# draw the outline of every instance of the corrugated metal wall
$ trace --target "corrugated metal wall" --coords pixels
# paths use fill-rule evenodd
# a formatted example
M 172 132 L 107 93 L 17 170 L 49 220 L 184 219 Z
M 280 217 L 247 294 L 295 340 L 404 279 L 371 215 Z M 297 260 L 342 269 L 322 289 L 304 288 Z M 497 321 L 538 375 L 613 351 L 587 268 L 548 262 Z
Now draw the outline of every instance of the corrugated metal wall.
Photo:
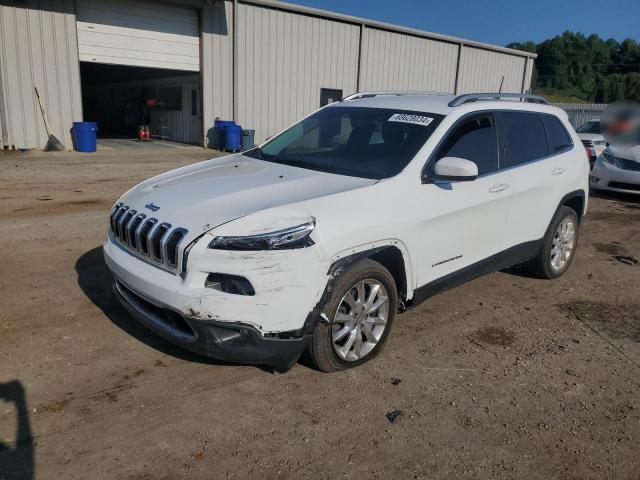
M 589 120 L 599 119 L 603 112 L 608 106 L 608 104 L 591 104 L 569 103 L 554 103 L 554 105 L 566 111 L 570 121 L 574 128 L 577 128 Z
M 201 13 L 201 55 L 202 63 L 201 67 L 202 99 L 205 145 L 213 145 L 213 124 L 216 117 L 230 120 L 233 116 L 233 11 L 232 1 L 219 1 L 212 4 L 205 4 Z
M 520 92 L 529 88 L 532 60 L 527 61 L 525 56 L 482 45 L 461 46 L 456 39 L 429 35 L 364 20 L 266 0 L 238 0 L 236 21 L 238 28 L 234 62 L 234 3 L 230 0 L 201 1 L 191 0 L 175 0 L 177 4 L 200 6 L 202 110 L 205 142 L 215 117 L 228 119 L 234 118 L 246 128 L 255 128 L 257 142 L 277 132 L 295 120 L 319 108 L 321 88 L 340 89 L 346 95 L 357 90 L 384 89 L 456 91 L 496 91 L 504 74 L 503 92 Z M 3 89 L 0 131 L 5 128 L 8 148 L 42 148 L 47 140 L 44 126 L 33 95 L 33 85 L 40 88 L 55 134 L 71 147 L 69 130 L 73 121 L 82 119 L 79 64 L 74 0 L 26 0 L 18 3 L 0 0 L 0 85 Z M 459 50 L 459 70 L 456 74 Z
M 238 40 L 237 119 L 243 127 L 256 129 L 256 142 L 261 141 L 286 127 L 302 116 L 319 108 L 321 88 L 340 89 L 345 94 L 356 91 L 360 26 L 248 4 L 240 3 L 238 15 Z
M 480 92 L 498 92 L 503 75 L 504 79 L 502 92 L 521 92 L 525 65 L 524 57 L 486 50 L 474 47 L 464 46 L 461 53 L 457 93 Z
M 2 78 L 4 104 L 0 106 L 6 119 L 7 139 L 6 148 L 43 148 L 47 139 L 44 124 L 35 99 L 34 86 L 37 86 L 47 111 L 54 135 L 61 139 L 67 148 L 71 148 L 70 129 L 73 121 L 82 120 L 80 80 L 74 8 L 74 0 L 27 0 L 22 7 L 10 5 L 3 1 L 0 5 L 0 71 Z
M 387 90 L 391 89 L 454 92 L 458 49 L 459 45 L 414 36 L 364 27 L 362 37 L 362 48 L 360 74 L 361 78 L 359 90 Z

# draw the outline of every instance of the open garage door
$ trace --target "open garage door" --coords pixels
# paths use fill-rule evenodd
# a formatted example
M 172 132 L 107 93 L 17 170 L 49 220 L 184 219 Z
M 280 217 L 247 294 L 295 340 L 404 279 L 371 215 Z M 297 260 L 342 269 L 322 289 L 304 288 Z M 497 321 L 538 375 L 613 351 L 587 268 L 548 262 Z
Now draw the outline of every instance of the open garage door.
M 127 0 L 83 0 L 77 2 L 77 24 L 79 55 L 80 61 L 130 66 L 160 68 L 187 71 L 199 71 L 200 66 L 199 49 L 199 28 L 197 10 L 169 5 Z

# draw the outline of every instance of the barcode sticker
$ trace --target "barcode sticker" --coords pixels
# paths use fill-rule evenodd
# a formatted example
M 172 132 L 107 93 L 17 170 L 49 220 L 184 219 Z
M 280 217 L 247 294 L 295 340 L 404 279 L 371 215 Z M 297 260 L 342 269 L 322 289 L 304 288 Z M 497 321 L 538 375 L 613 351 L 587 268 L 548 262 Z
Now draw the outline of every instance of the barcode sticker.
M 399 113 L 391 116 L 387 121 L 394 122 L 410 123 L 424 126 L 428 126 L 433 120 L 433 118 L 423 116 L 407 114 L 399 114 Z

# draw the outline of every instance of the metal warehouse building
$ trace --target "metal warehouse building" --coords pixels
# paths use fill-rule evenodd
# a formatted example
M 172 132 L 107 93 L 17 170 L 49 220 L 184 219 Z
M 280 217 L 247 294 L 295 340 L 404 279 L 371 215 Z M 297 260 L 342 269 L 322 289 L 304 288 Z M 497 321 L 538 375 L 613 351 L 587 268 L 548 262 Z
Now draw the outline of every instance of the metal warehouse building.
M 256 141 L 261 141 L 322 105 L 357 91 L 394 89 L 450 92 L 493 91 L 522 92 L 529 90 L 534 54 L 269 0 L 193 0 L 148 2 L 135 0 L 0 0 L 0 146 L 5 149 L 42 148 L 46 142 L 46 132 L 33 90 L 37 86 L 55 134 L 69 148 L 71 144 L 70 131 L 73 121 L 97 121 L 102 136 L 134 136 L 136 124 L 148 123 L 161 138 L 207 146 L 215 117 L 234 120 L 245 128 L 256 129 Z

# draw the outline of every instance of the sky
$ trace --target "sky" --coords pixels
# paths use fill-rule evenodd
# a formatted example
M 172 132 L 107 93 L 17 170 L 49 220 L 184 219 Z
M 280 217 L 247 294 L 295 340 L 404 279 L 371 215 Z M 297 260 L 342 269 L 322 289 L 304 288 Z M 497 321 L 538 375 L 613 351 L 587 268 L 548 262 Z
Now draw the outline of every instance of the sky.
M 538 42 L 562 33 L 567 30 L 579 31 L 588 35 L 594 33 L 604 38 L 614 38 L 619 41 L 630 37 L 640 42 L 640 0 L 536 0 L 532 1 L 508 0 L 284 0 L 293 3 L 439 33 L 504 46 L 512 42 L 532 40 Z

